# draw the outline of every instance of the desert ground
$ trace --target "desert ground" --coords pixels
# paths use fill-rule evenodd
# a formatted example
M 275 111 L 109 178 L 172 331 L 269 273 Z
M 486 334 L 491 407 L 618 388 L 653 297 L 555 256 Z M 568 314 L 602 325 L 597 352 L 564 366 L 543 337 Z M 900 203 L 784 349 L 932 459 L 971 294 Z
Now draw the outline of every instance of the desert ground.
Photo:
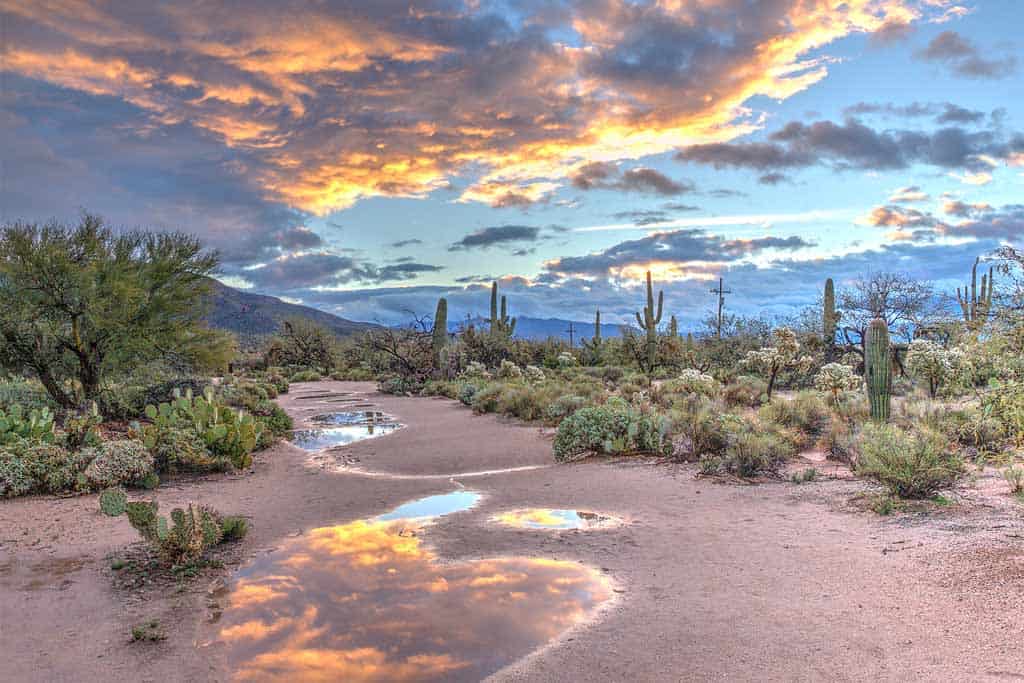
M 824 475 L 804 485 L 776 479 L 751 484 L 696 476 L 696 466 L 648 459 L 593 459 L 557 466 L 551 456 L 550 432 L 487 415 L 478 416 L 455 401 L 380 395 L 371 383 L 321 382 L 295 385 L 278 401 L 297 421 L 347 406 L 384 411 L 405 426 L 395 432 L 312 455 L 285 441 L 257 455 L 255 466 L 243 474 L 180 477 L 133 498 L 154 497 L 165 510 L 195 499 L 252 521 L 248 537 L 223 554 L 224 567 L 207 569 L 192 580 L 159 580 L 126 587 L 112 567 L 116 558 L 130 556 L 139 539 L 125 518 L 101 515 L 94 496 L 36 496 L 0 503 L 0 641 L 4 657 L 0 678 L 13 681 L 223 681 L 239 676 L 239 662 L 221 636 L 237 572 L 318 529 L 375 517 L 408 501 L 463 490 L 481 494 L 475 506 L 437 518 L 415 530 L 415 541 L 436 558 L 440 573 L 488 560 L 527 558 L 573 563 L 602 578 L 601 601 L 584 611 L 555 619 L 560 628 L 527 652 L 490 673 L 496 681 L 858 680 L 999 680 L 1024 678 L 1024 653 L 1019 645 L 1024 625 L 1024 520 L 995 473 L 981 472 L 976 486 L 943 505 L 932 504 L 882 517 L 858 503 L 869 485 L 845 476 L 842 468 L 809 460 Z M 493 520 L 500 513 L 525 508 L 569 508 L 617 518 L 621 524 L 566 531 L 507 527 Z M 130 642 L 131 626 L 155 620 L 166 638 L 155 642 Z M 341 632 L 363 628 L 362 623 L 331 623 L 328 628 Z M 387 680 L 387 668 L 361 670 L 369 679 Z

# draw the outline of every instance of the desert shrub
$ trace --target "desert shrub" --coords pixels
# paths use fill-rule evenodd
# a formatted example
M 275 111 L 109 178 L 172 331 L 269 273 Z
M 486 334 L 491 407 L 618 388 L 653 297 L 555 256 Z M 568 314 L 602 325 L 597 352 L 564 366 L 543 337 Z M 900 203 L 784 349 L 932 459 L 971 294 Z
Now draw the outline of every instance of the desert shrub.
M 906 356 L 906 364 L 911 374 L 925 381 L 930 397 L 935 398 L 941 389 L 952 381 L 959 371 L 964 359 L 963 353 L 958 349 L 947 349 L 932 341 L 923 339 L 916 339 L 910 343 Z
M 496 411 L 502 414 L 514 416 L 524 421 L 533 421 L 542 417 L 547 406 L 544 393 L 528 386 L 518 385 L 505 385 L 498 396 Z
M 292 430 L 294 425 L 292 419 L 285 410 L 275 403 L 268 400 L 259 402 L 251 409 L 253 413 L 265 427 L 264 432 L 277 436 L 283 436 Z
M 163 564 L 174 566 L 196 562 L 202 558 L 206 551 L 223 541 L 224 534 L 219 514 L 212 508 L 190 504 L 185 509 L 175 508 L 170 515 L 170 522 L 157 514 L 158 508 L 156 501 L 128 503 L 126 511 L 130 523 L 154 549 Z
M 502 360 L 497 374 L 500 379 L 517 379 L 522 377 L 523 373 L 521 368 L 514 363 L 508 360 Z
M 857 463 L 857 474 L 875 479 L 893 494 L 902 498 L 926 498 L 957 483 L 964 474 L 963 461 L 949 447 L 949 442 L 943 435 L 931 429 L 905 430 L 892 425 L 868 423 L 863 427 L 858 444 L 859 456 Z
M 471 382 L 464 382 L 460 384 L 457 397 L 460 402 L 467 406 L 471 406 L 475 395 L 479 390 L 480 386 Z
M 571 368 L 577 366 L 578 362 L 576 358 L 573 354 L 566 351 L 559 353 L 556 359 L 557 368 Z
M 201 378 L 185 377 L 164 381 L 148 386 L 145 390 L 143 400 L 135 416 L 141 416 L 145 411 L 146 405 L 156 405 L 173 400 L 177 397 L 186 395 L 203 396 L 210 384 L 209 379 Z
M 725 386 L 722 391 L 722 397 L 729 407 L 759 407 L 763 403 L 767 388 L 767 382 L 755 377 L 743 375 L 736 378 L 734 382 Z
M 777 400 L 763 406 L 759 411 L 759 415 L 764 421 L 799 431 L 807 435 L 815 436 L 821 434 L 827 426 L 829 419 L 829 411 L 823 400 L 815 393 L 808 391 L 801 391 L 795 395 L 792 400 Z
M 797 484 L 802 484 L 811 482 L 817 479 L 819 473 L 814 467 L 798 472 L 793 473 L 790 479 L 791 482 Z
M 161 428 L 151 425 L 144 429 L 141 438 L 154 458 L 156 471 L 173 473 L 184 472 L 195 472 L 199 473 L 225 471 L 230 469 L 231 464 L 226 458 L 214 456 L 208 449 L 204 441 L 193 429 L 173 426 L 169 426 Z
M 698 369 L 688 368 L 681 371 L 678 377 L 672 381 L 683 391 L 704 396 L 711 398 L 717 395 L 721 388 L 717 380 L 710 375 L 703 373 Z
M 751 477 L 760 474 L 775 474 L 793 451 L 793 446 L 777 433 L 760 429 L 756 426 L 744 422 L 739 428 L 731 432 L 729 436 L 722 463 L 726 471 L 741 477 Z
M 314 382 L 322 380 L 322 375 L 315 370 L 309 369 L 296 372 L 292 375 L 289 380 L 291 383 L 304 382 Z
M 1003 476 L 1006 481 L 1010 485 L 1011 493 L 1016 494 L 1021 494 L 1024 490 L 1024 467 L 1019 467 L 1011 465 L 1003 470 Z
M 244 539 L 248 532 L 249 528 L 248 522 L 245 518 L 238 516 L 225 516 L 220 519 L 222 535 L 221 542 L 232 542 Z
M 428 380 L 424 385 L 420 395 L 427 396 L 443 396 L 452 399 L 458 399 L 460 389 L 462 385 L 458 382 L 445 380 Z
M 86 467 L 83 474 L 88 487 L 92 489 L 100 489 L 124 485 L 132 485 L 139 482 L 154 471 L 154 460 L 142 442 L 137 440 L 105 441 Z
M 486 367 L 483 363 L 476 361 L 470 361 L 465 368 L 462 375 L 467 378 L 479 378 L 484 379 L 490 377 Z
M 491 413 L 497 411 L 503 387 L 501 384 L 496 383 L 485 385 L 477 390 L 472 397 L 471 406 L 476 413 Z
M 63 429 L 63 442 L 66 448 L 72 451 L 77 451 L 87 447 L 97 447 L 101 445 L 101 441 L 98 431 L 98 427 L 103 421 L 96 403 L 92 403 L 91 409 L 75 414 L 68 415 L 64 420 Z
M 544 417 L 550 424 L 556 424 L 560 422 L 568 416 L 587 405 L 589 401 L 586 397 L 573 394 L 569 394 L 560 396 L 546 406 L 544 413 Z
M 20 406 L 22 410 L 29 412 L 46 408 L 52 411 L 57 407 L 41 384 L 35 380 L 12 379 L 0 382 L 0 411 L 7 412 L 14 405 Z
M 36 481 L 28 464 L 23 457 L 13 452 L 7 447 L 0 447 L 0 497 L 12 498 L 30 493 L 36 487 Z
M 125 512 L 127 503 L 127 496 L 125 490 L 119 487 L 105 489 L 99 493 L 99 505 L 101 512 L 109 516 L 119 516 Z
M 524 370 L 524 374 L 527 380 L 532 383 L 536 383 L 543 382 L 546 377 L 544 370 L 542 368 L 532 365 L 527 365 Z
M 389 376 L 381 379 L 378 383 L 378 390 L 382 393 L 403 396 L 412 395 L 421 391 L 422 387 L 416 380 L 410 378 L 399 376 Z
M 84 472 L 96 452 L 94 449 L 87 449 L 72 451 L 55 444 L 26 444 L 20 453 L 30 468 L 35 482 L 35 488 L 40 491 L 52 493 L 59 493 L 79 488 L 86 488 Z
M 820 440 L 821 446 L 828 458 L 851 465 L 855 464 L 857 456 L 856 435 L 852 427 L 847 422 L 840 420 L 834 420 L 829 423 Z
M 619 398 L 612 398 L 605 405 L 584 407 L 563 420 L 559 426 L 554 441 L 554 456 L 557 461 L 570 460 L 587 453 L 606 454 L 619 454 L 643 452 L 669 455 L 672 451 L 669 424 L 665 418 L 651 411 L 636 408 Z
M 691 399 L 677 404 L 676 409 L 671 412 L 672 431 L 684 437 L 687 443 L 687 452 L 690 460 L 697 460 L 707 456 L 720 456 L 724 453 L 727 443 L 727 436 L 722 416 L 724 411 L 721 405 L 698 397 L 691 397 Z

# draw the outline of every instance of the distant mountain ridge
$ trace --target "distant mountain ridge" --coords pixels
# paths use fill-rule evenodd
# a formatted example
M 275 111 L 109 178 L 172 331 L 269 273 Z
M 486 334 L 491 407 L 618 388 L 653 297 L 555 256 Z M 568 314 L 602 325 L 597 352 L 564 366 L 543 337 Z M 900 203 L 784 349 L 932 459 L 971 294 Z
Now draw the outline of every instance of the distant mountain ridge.
M 374 324 L 349 320 L 315 308 L 286 302 L 276 297 L 245 292 L 230 287 L 212 279 L 209 310 L 205 318 L 211 327 L 235 332 L 242 340 L 255 339 L 275 334 L 284 318 L 299 317 L 308 319 L 330 330 L 340 337 L 348 336 L 380 327 Z
M 516 316 L 517 321 L 514 336 L 521 339 L 538 340 L 553 338 L 569 341 L 569 324 L 573 324 L 573 339 L 577 344 L 582 339 L 590 339 L 594 332 L 594 323 L 555 318 L 535 318 L 523 316 Z M 601 326 L 602 337 L 609 338 L 620 337 L 622 325 L 606 323 Z M 487 329 L 488 319 L 478 316 L 470 321 L 479 329 Z M 449 331 L 455 331 L 465 324 L 465 320 L 449 321 Z

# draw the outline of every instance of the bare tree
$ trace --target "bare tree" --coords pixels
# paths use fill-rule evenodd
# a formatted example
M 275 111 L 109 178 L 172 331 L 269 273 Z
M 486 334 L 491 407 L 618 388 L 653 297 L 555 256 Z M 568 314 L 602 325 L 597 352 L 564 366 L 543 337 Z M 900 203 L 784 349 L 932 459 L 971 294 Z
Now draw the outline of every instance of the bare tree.
M 864 335 L 871 320 L 880 318 L 886 321 L 891 334 L 908 342 L 914 338 L 914 330 L 931 322 L 937 313 L 934 291 L 930 283 L 920 281 L 904 273 L 877 272 L 860 276 L 845 290 L 840 294 L 841 318 L 841 331 L 848 347 L 862 347 Z

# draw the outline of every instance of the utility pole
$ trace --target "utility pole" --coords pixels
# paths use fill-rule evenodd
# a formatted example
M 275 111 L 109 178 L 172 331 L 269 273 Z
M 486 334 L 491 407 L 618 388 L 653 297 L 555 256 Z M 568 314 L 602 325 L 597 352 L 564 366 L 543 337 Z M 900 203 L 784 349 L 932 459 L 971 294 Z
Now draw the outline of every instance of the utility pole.
M 718 295 L 717 326 L 716 337 L 720 339 L 722 330 L 724 300 L 725 294 L 732 294 L 731 290 L 724 290 L 724 279 L 720 277 L 718 287 L 715 289 L 711 289 L 710 292 Z
M 570 322 L 567 331 L 569 335 L 570 348 L 574 348 L 574 332 L 575 330 L 573 322 Z

